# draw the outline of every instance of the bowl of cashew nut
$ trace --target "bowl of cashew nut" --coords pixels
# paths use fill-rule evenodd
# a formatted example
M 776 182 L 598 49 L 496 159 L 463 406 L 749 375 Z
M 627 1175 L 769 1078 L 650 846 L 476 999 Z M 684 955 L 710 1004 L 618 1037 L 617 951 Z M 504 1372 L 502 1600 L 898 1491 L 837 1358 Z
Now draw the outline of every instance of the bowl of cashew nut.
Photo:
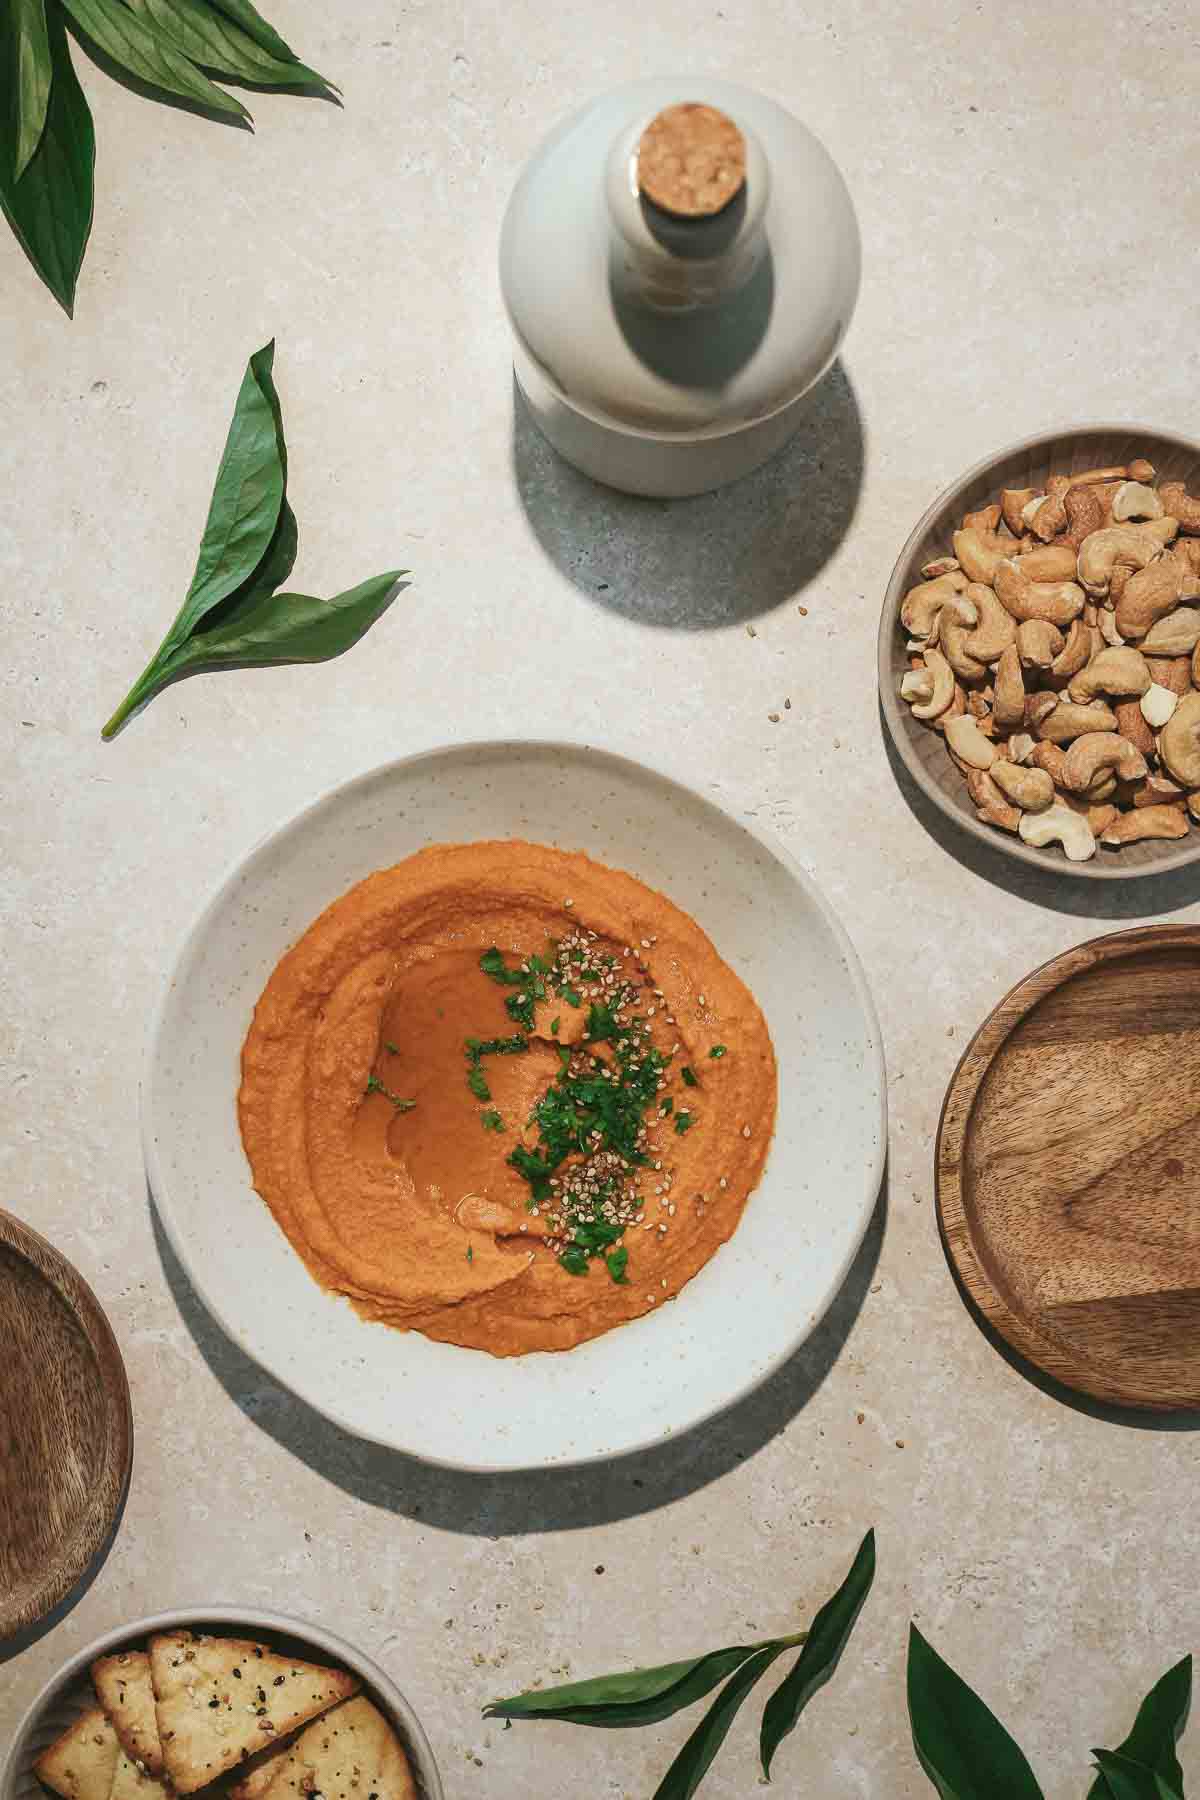
M 1117 879 L 1162 872 L 1200 857 L 1200 443 L 1148 429 L 1097 426 L 1036 437 L 977 465 L 935 502 L 916 527 L 896 564 L 884 604 L 879 649 L 881 706 L 896 749 L 918 786 L 953 822 L 1019 860 L 1093 878 Z

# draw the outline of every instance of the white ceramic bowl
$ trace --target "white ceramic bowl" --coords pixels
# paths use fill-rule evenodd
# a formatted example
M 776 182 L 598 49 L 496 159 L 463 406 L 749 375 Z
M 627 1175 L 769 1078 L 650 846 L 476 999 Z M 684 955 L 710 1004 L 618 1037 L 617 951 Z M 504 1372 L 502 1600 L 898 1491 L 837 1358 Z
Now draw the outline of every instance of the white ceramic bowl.
M 170 1241 L 206 1306 L 239 1347 L 324 1415 L 354 1433 L 434 1462 L 481 1472 L 577 1463 L 653 1445 L 727 1407 L 763 1380 L 806 1339 L 841 1284 L 876 1203 L 886 1145 L 885 1077 L 879 1028 L 856 954 L 826 901 L 783 849 L 670 777 L 610 753 L 562 743 L 489 743 L 435 750 L 379 768 L 330 792 L 253 850 L 220 887 L 186 937 L 153 1023 L 143 1086 L 143 1142 L 152 1191 Z M 586 852 L 666 892 L 694 915 L 764 1008 L 779 1062 L 779 1118 L 767 1168 L 736 1233 L 672 1304 L 568 1352 L 501 1359 L 361 1320 L 346 1301 L 320 1290 L 251 1186 L 235 1113 L 240 1051 L 255 1002 L 278 959 L 324 907 L 365 876 L 434 842 L 463 842 L 492 837 L 519 837 Z
M 390 1722 L 404 1745 L 421 1800 L 444 1800 L 443 1787 L 430 1745 L 412 1707 L 384 1671 L 370 1658 L 324 1628 L 276 1613 L 221 1607 L 168 1611 L 135 1621 L 102 1636 L 78 1652 L 47 1683 L 22 1718 L 0 1773 L 0 1800 L 49 1800 L 32 1767 L 37 1756 L 96 1701 L 88 1670 L 97 1657 L 142 1645 L 153 1632 L 182 1629 L 246 1637 L 311 1661 L 338 1665 L 361 1677 L 366 1694 Z

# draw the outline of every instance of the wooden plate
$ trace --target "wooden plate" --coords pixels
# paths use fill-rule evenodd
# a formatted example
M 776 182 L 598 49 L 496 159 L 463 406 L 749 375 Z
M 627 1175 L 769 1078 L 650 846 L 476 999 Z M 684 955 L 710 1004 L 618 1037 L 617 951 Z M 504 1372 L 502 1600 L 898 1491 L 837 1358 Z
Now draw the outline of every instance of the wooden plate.
M 71 1592 L 109 1540 L 121 1509 L 132 1460 L 132 1421 L 126 1373 L 112 1331 L 91 1289 L 51 1245 L 8 1213 L 0 1214 L 0 1641 L 34 1625 Z
M 937 1203 L 945 1248 L 971 1300 L 1013 1349 L 1061 1383 L 1112 1403 L 1161 1411 L 1200 1408 L 1200 926 L 1161 926 L 1116 933 L 1071 950 L 1028 976 L 996 1008 L 968 1047 L 952 1079 L 942 1111 L 936 1151 Z
M 1192 493 L 1200 483 L 1200 442 L 1148 427 L 1092 424 L 1033 436 L 973 466 L 938 497 L 918 522 L 898 558 L 883 602 L 878 647 L 878 673 L 881 708 L 886 727 L 902 761 L 922 793 L 956 826 L 1001 855 L 1071 880 L 1111 881 L 1161 874 L 1200 859 L 1200 830 L 1193 829 L 1184 840 L 1148 840 L 1116 850 L 1102 847 L 1087 863 L 1070 863 L 1057 845 L 1039 848 L 1026 844 L 1017 836 L 979 822 L 963 777 L 950 760 L 942 736 L 913 719 L 910 707 L 899 699 L 899 682 L 908 666 L 899 614 L 904 594 L 919 581 L 924 562 L 947 553 L 964 514 L 998 498 L 1001 487 L 1043 487 L 1049 473 L 1074 474 L 1085 468 L 1123 463 L 1142 455 L 1154 463 L 1158 480 L 1181 479 Z

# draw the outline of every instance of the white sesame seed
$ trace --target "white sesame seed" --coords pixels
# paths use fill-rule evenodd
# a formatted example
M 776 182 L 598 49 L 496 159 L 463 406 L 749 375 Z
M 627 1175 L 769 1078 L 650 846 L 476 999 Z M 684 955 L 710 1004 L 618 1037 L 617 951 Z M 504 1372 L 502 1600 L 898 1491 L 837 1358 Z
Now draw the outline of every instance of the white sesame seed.
M 751 1137 L 751 1128 L 749 1123 L 742 1128 L 742 1136 L 747 1139 Z
M 700 1006 L 704 1006 L 706 1002 L 706 997 L 702 992 L 698 997 L 698 1003 Z

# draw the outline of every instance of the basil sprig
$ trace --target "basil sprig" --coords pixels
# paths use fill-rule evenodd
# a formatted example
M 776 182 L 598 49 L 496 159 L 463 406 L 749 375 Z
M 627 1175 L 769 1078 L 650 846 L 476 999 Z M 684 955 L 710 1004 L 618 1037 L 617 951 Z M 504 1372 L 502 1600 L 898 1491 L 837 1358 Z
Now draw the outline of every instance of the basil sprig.
M 189 106 L 226 123 L 250 125 L 248 109 L 209 76 L 337 100 L 337 88 L 299 58 L 248 0 L 4 0 L 0 8 L 0 206 L 35 270 L 70 316 L 92 219 L 95 148 L 91 113 L 74 73 L 67 42 L 66 21 L 79 42 L 112 72 L 129 78 L 139 92 Z
M 983 1700 L 951 1669 L 913 1625 L 910 1629 L 908 1665 L 908 1703 L 914 1749 L 941 1800 L 1043 1800 L 1042 1791 L 1023 1752 Z M 1087 1800 L 1183 1800 L 1183 1780 L 1174 1748 L 1185 1724 L 1191 1696 L 1192 1660 L 1189 1655 L 1167 1672 L 1144 1699 L 1130 1734 L 1116 1752 L 1093 1750 L 1097 1772 Z
M 489 1705 L 484 1711 L 485 1718 L 558 1720 L 610 1730 L 657 1724 L 720 1688 L 717 1698 L 681 1749 L 656 1790 L 653 1800 L 690 1800 L 714 1760 L 744 1700 L 773 1663 L 789 1650 L 803 1646 L 800 1658 L 767 1705 L 762 1724 L 761 1753 L 765 1776 L 779 1743 L 793 1729 L 810 1697 L 833 1675 L 872 1583 L 875 1569 L 874 1532 L 869 1531 L 863 1541 L 851 1569 L 835 1595 L 818 1612 L 809 1631 L 752 1644 L 727 1647 L 686 1660 L 527 1692 Z
M 290 575 L 297 553 L 298 529 L 286 496 L 287 459 L 279 401 L 272 377 L 274 341 L 251 356 L 240 390 L 218 472 L 193 578 L 183 605 L 154 657 L 101 732 L 108 740 L 165 687 L 187 675 L 223 667 L 245 667 L 329 660 L 351 647 L 392 603 L 402 571 L 386 571 L 327 601 L 276 589 Z

